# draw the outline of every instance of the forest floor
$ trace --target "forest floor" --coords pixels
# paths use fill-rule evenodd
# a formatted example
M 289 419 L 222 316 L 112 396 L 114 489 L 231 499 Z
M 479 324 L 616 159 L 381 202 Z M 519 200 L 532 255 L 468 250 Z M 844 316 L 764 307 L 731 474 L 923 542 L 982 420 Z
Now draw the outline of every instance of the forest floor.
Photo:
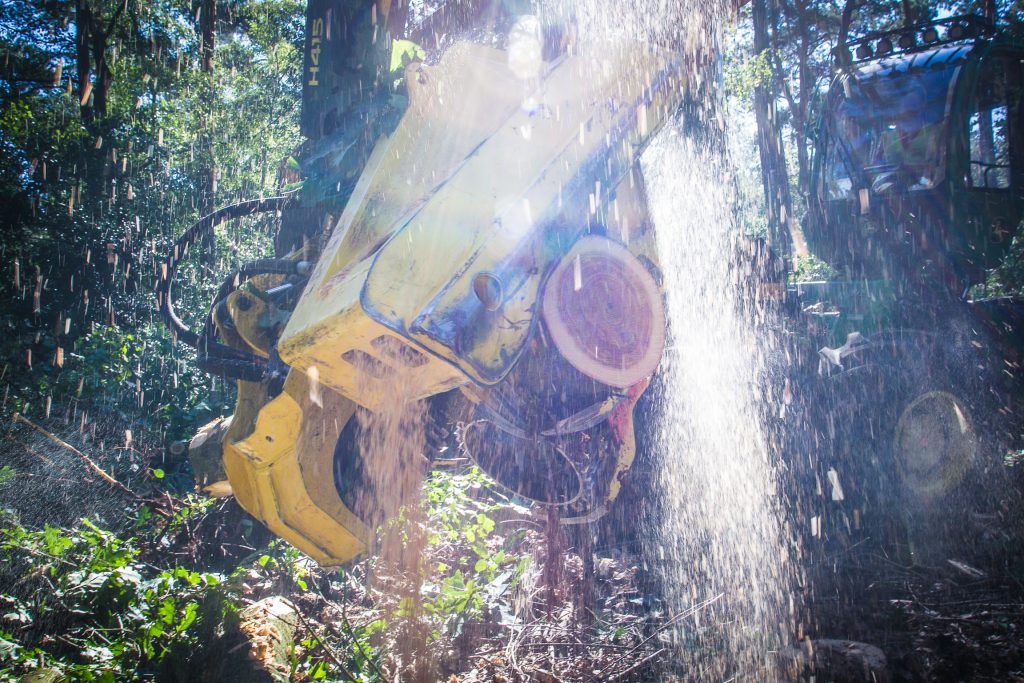
M 501 497 L 473 470 L 437 473 L 426 480 L 424 506 L 383 531 L 374 556 L 333 571 L 322 569 L 254 523 L 232 502 L 161 493 L 142 449 L 100 448 L 98 442 L 80 443 L 80 453 L 21 428 L 7 433 L 0 476 L 0 602 L 0 680 L 16 680 L 32 671 L 47 670 L 56 680 L 285 680 L 509 682 L 693 680 L 674 632 L 707 606 L 698 601 L 691 611 L 670 615 L 641 553 L 626 544 L 593 552 L 577 537 L 552 532 L 546 519 Z M 864 680 L 864 660 L 844 655 L 833 642 L 869 643 L 884 652 L 886 664 L 874 670 L 878 681 L 1024 681 L 1024 535 L 1017 507 L 1024 498 L 1024 469 L 1009 467 L 1004 499 L 963 517 L 972 544 L 945 548 L 911 564 L 865 538 L 808 566 L 809 640 L 777 653 L 792 677 L 818 680 Z M 80 456 L 91 445 L 90 459 L 143 495 L 118 489 L 89 469 Z
M 810 602 L 816 637 L 849 639 L 874 644 L 886 654 L 889 675 L 893 681 L 1024 681 L 1024 467 L 1009 464 L 993 478 L 1003 483 L 980 496 L 971 497 L 973 504 L 935 505 L 940 521 L 931 525 L 924 519 L 900 520 L 897 543 L 883 544 L 865 536 L 826 558 L 811 574 L 815 595 Z

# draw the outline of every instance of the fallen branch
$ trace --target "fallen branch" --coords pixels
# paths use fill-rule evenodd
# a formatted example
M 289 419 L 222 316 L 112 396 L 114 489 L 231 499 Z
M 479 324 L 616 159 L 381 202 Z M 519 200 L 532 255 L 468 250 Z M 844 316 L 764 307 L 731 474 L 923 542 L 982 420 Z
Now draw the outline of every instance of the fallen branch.
M 48 465 L 52 467 L 56 467 L 56 465 L 53 461 L 38 453 L 33 449 L 26 444 L 22 443 L 24 444 L 20 444 L 25 451 L 34 457 L 42 461 Z
M 658 657 L 659 657 L 667 652 L 667 648 L 662 648 L 651 654 L 619 673 L 613 675 L 606 679 L 607 683 L 612 683 L 615 681 L 620 680 L 632 673 L 638 670 Z
M 635 646 L 629 651 L 625 653 L 613 661 L 609 666 L 605 667 L 606 670 L 612 668 L 628 657 L 633 652 L 641 648 L 665 630 L 681 620 L 694 614 L 715 603 L 723 597 L 725 593 L 720 593 L 715 596 L 693 606 L 670 619 L 667 622 L 657 629 L 648 637 Z
M 45 436 L 50 440 L 73 454 L 83 461 L 88 468 L 105 482 L 139 502 L 146 502 L 143 498 L 129 489 L 123 484 L 107 473 L 84 453 L 45 429 L 17 413 L 13 413 L 12 422 L 22 422 Z

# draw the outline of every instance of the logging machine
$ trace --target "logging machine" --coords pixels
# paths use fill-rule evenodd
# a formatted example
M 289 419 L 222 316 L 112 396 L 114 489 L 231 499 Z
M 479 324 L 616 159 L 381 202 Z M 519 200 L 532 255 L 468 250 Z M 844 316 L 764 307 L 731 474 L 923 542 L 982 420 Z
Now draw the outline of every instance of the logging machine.
M 189 445 L 198 481 L 210 493 L 232 493 L 243 507 L 275 532 L 326 566 L 345 562 L 365 549 L 396 491 L 372 475 L 362 434 L 378 415 L 421 401 L 429 421 L 420 459 L 431 460 L 446 437 L 515 495 L 556 508 L 566 525 L 598 519 L 615 499 L 635 453 L 633 410 L 662 357 L 666 327 L 658 260 L 636 159 L 654 134 L 678 107 L 685 83 L 680 55 L 658 46 L 623 38 L 579 44 L 566 26 L 546 25 L 533 16 L 512 17 L 498 47 L 454 40 L 429 64 L 415 42 L 391 39 L 396 13 L 385 3 L 311 0 L 307 13 L 302 128 L 307 141 L 297 158 L 302 188 L 283 197 L 245 202 L 209 215 L 186 232 L 169 255 L 160 287 L 161 308 L 178 339 L 196 346 L 201 367 L 239 380 L 234 416 L 206 425 Z M 223 220 L 264 211 L 281 212 L 275 257 L 244 264 L 222 284 L 201 332 L 190 331 L 175 315 L 172 284 L 179 262 Z M 428 42 L 443 40 L 435 29 Z
M 989 467 L 979 454 L 997 438 L 1019 445 L 1022 352 L 1024 348 L 1024 301 L 1017 297 L 979 297 L 988 272 L 1006 257 L 1024 214 L 1024 47 L 1001 35 L 992 24 L 977 16 L 958 16 L 866 35 L 836 49 L 837 71 L 820 105 L 804 234 L 811 251 L 832 265 L 839 275 L 831 282 L 802 282 L 790 288 L 805 317 L 825 342 L 819 358 L 826 385 L 832 385 L 830 436 L 830 448 L 857 462 L 847 480 L 864 486 L 894 465 L 903 497 L 934 508 L 956 491 L 969 472 Z
M 464 3 L 445 5 L 405 37 L 408 9 L 383 0 L 311 0 L 307 10 L 301 127 L 306 141 L 283 175 L 298 187 L 281 196 L 233 205 L 201 219 L 174 244 L 158 287 L 161 309 L 178 340 L 196 347 L 200 367 L 239 381 L 235 414 L 203 427 L 188 447 L 198 484 L 214 495 L 234 494 L 244 509 L 325 566 L 345 562 L 368 548 L 374 529 L 401 501 L 398 471 L 425 468 L 453 445 L 516 496 L 557 509 L 562 524 L 591 522 L 607 512 L 635 458 L 634 411 L 661 361 L 667 332 L 658 256 L 637 160 L 651 138 L 682 104 L 688 68 L 676 49 L 625 38 L 579 42 L 570 22 L 543 22 L 531 15 L 478 17 Z M 837 73 L 818 110 L 805 236 L 809 247 L 839 273 L 833 281 L 790 284 L 784 308 L 793 314 L 788 356 L 806 412 L 828 437 L 821 443 L 859 510 L 886 506 L 872 491 L 872 481 L 895 479 L 899 504 L 936 507 L 978 469 L 984 434 L 1008 433 L 1003 443 L 1019 443 L 1024 306 L 1019 298 L 972 298 L 972 290 L 1007 253 L 1024 213 L 1024 50 L 977 17 L 960 16 L 864 36 L 837 49 Z M 172 283 L 181 260 L 221 222 L 262 211 L 280 214 L 274 256 L 243 264 L 220 287 L 201 331 L 190 330 L 175 314 Z M 382 470 L 379 428 L 397 421 L 415 450 Z M 410 406 L 425 413 L 425 438 L 400 423 Z M 468 25 L 499 27 L 491 33 L 464 30 Z

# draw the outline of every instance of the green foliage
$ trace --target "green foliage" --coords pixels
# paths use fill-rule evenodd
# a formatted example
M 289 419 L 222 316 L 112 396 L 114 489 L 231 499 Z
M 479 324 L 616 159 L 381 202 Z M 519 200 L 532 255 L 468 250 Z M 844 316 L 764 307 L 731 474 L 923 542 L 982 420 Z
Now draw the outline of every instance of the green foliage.
M 307 636 L 297 640 L 298 647 L 292 658 L 292 671 L 316 681 L 346 681 L 355 680 L 359 683 L 381 683 L 384 679 L 380 675 L 384 644 L 390 635 L 391 621 L 383 617 L 360 620 L 355 622 L 350 621 L 342 611 L 341 622 L 333 628 L 320 630 L 310 629 Z M 337 576 L 345 582 L 347 572 L 341 569 Z M 358 672 L 358 679 L 349 678 L 348 672 Z
M 293 658 L 293 669 L 315 680 L 350 680 L 344 672 L 358 672 L 360 681 L 378 681 L 386 653 L 401 649 L 411 634 L 424 634 L 428 642 L 457 637 L 468 622 L 498 619 L 507 624 L 515 623 L 511 594 L 529 567 L 529 555 L 523 552 L 522 531 L 502 534 L 496 516 L 529 513 L 505 501 L 493 488 L 493 483 L 476 468 L 460 473 L 441 471 L 431 473 L 423 487 L 423 510 L 405 509 L 396 521 L 381 529 L 382 535 L 398 534 L 406 552 L 423 559 L 413 566 L 393 565 L 381 557 L 367 559 L 332 575 L 315 566 L 305 555 L 279 540 L 238 570 L 230 581 L 244 580 L 251 585 L 272 586 L 275 593 L 297 594 L 295 601 L 316 599 L 331 591 L 338 602 L 324 604 L 325 609 L 341 607 L 332 627 L 306 622 L 306 631 Z M 390 586 L 398 579 L 409 590 L 384 596 L 390 606 L 366 611 L 364 598 L 359 600 L 363 607 L 359 620 L 346 617 L 347 589 L 338 587 L 363 583 L 367 573 L 385 577 Z
M 6 302 L 0 316 L 0 367 L 9 390 L 2 409 L 15 409 L 36 417 L 48 406 L 72 402 L 82 410 L 132 422 L 137 439 L 179 440 L 232 404 L 234 388 L 195 371 L 191 351 L 174 345 L 155 315 L 156 302 L 151 292 L 166 248 L 204 209 L 275 192 L 278 165 L 297 147 L 304 3 L 293 0 L 252 0 L 227 7 L 220 22 L 212 74 L 200 71 L 198 24 L 192 5 L 172 0 L 126 5 L 108 0 L 89 0 L 90 9 L 113 27 L 105 48 L 112 78 L 105 117 L 84 117 L 78 98 L 73 5 L 14 0 L 0 8 L 3 25 L 25 27 L 0 33 L 0 54 L 6 57 L 0 79 L 0 188 L 0 298 Z M 237 263 L 267 254 L 272 230 L 268 220 L 249 219 L 219 230 L 215 253 L 206 263 L 186 263 L 177 292 L 178 311 L 192 324 L 200 322 L 220 281 Z M 218 177 L 213 197 L 203 193 L 212 168 Z M 63 67 L 59 85 L 53 87 L 58 62 Z
M 826 280 L 834 280 L 837 276 L 835 270 L 827 263 L 812 255 L 808 255 L 807 257 L 796 257 L 794 270 L 790 274 L 790 280 L 793 282 L 804 282 Z
M 996 296 L 1019 295 L 1024 294 L 1024 232 L 1018 226 L 1018 233 L 1014 238 L 1003 261 L 998 267 L 989 272 L 985 289 L 985 296 Z
M 530 556 L 522 551 L 522 530 L 503 535 L 496 519 L 505 514 L 528 515 L 529 511 L 511 504 L 494 489 L 494 484 L 475 467 L 463 472 L 436 471 L 430 474 L 423 486 L 422 508 L 407 508 L 380 530 L 381 536 L 399 539 L 404 553 L 422 558 L 412 567 L 391 564 L 381 557 L 366 559 L 332 575 L 315 565 L 310 559 L 284 541 L 276 541 L 241 565 L 228 582 L 238 585 L 262 586 L 275 594 L 295 595 L 294 602 L 322 600 L 326 590 L 340 602 L 322 604 L 322 609 L 341 609 L 336 619 L 306 619 L 293 656 L 292 670 L 313 680 L 350 680 L 345 672 L 358 672 L 360 681 L 379 681 L 385 653 L 398 649 L 414 633 L 426 634 L 428 640 L 455 638 L 467 623 L 498 617 L 505 623 L 514 623 L 511 594 L 529 567 Z M 388 577 L 387 582 L 400 581 L 408 590 L 386 596 L 390 607 L 362 612 L 358 620 L 345 617 L 349 582 L 360 584 L 367 573 Z
M 0 680 L 17 680 L 19 673 L 33 668 L 43 657 L 48 666 L 75 680 L 92 681 L 131 680 L 157 668 L 172 649 L 198 645 L 201 631 L 223 620 L 229 603 L 217 603 L 217 609 L 208 609 L 209 595 L 223 582 L 220 575 L 181 568 L 159 569 L 142 560 L 141 547 L 167 531 L 148 522 L 137 529 L 140 535 L 126 538 L 103 529 L 86 519 L 70 530 L 47 526 L 40 530 L 27 530 L 9 515 L 4 515 L 0 532 L 0 557 L 9 586 L 0 597 L 5 613 L 0 619 Z M 193 515 L 202 509 L 187 506 L 178 515 Z
M 749 105 L 753 100 L 753 93 L 756 88 L 770 84 L 773 76 L 771 53 L 767 50 L 749 57 L 742 56 L 738 51 L 733 50 L 727 53 L 725 65 L 725 87 L 728 95 Z
M 435 620 L 435 627 L 448 634 L 456 633 L 467 619 L 479 618 L 487 609 L 501 609 L 502 597 L 519 582 L 529 565 L 529 556 L 521 552 L 522 531 L 506 536 L 496 533 L 495 512 L 512 511 L 526 516 L 527 510 L 513 505 L 493 488 L 493 482 L 474 466 L 464 474 L 439 471 L 431 473 L 424 485 L 424 496 L 427 513 L 426 529 L 428 545 L 436 547 L 448 544 L 456 549 L 454 562 L 437 562 L 433 568 L 433 580 L 423 586 L 423 609 Z
M 268 576 L 273 576 L 279 579 L 284 578 L 288 583 L 302 591 L 309 591 L 309 585 L 307 581 L 310 576 L 312 561 L 300 551 L 283 540 L 278 539 L 270 542 L 265 553 L 256 560 L 256 565 Z
M 13 679 L 43 661 L 72 680 L 139 680 L 180 670 L 188 654 L 208 646 L 236 622 L 242 594 L 254 600 L 266 595 L 289 595 L 303 616 L 291 656 L 292 674 L 312 680 L 353 680 L 347 672 L 359 672 L 358 681 L 379 681 L 386 657 L 412 633 L 422 633 L 426 641 L 452 642 L 471 621 L 515 623 L 512 594 L 531 564 L 520 523 L 505 527 L 501 520 L 530 514 L 505 500 L 476 468 L 460 473 L 434 472 L 424 485 L 423 508 L 405 510 L 403 537 L 423 560 L 412 567 L 390 566 L 381 557 L 364 560 L 339 573 L 322 569 L 291 545 L 278 540 L 225 570 L 231 577 L 177 564 L 175 550 L 184 538 L 195 544 L 200 526 L 220 539 L 214 499 L 195 495 L 176 500 L 172 508 L 140 505 L 134 520 L 117 533 L 86 519 L 71 528 L 26 529 L 10 514 L 0 515 L 0 682 Z M 386 575 L 415 590 L 383 596 L 388 605 L 367 610 L 363 604 L 359 619 L 345 617 L 352 573 Z

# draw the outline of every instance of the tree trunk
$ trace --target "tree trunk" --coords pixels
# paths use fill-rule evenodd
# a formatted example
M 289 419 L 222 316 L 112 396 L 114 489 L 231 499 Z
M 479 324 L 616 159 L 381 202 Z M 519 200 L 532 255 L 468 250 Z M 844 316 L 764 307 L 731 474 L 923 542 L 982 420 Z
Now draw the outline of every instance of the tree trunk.
M 112 77 L 106 55 L 107 34 L 98 27 L 93 25 L 92 32 L 92 55 L 95 68 L 95 82 L 93 86 L 93 107 L 95 117 L 101 120 L 106 117 L 108 95 L 112 82 Z
M 387 0 L 384 4 L 383 11 L 388 32 L 393 39 L 403 39 L 406 35 L 406 27 L 408 22 L 409 8 L 409 0 Z
M 805 192 L 809 184 L 809 151 L 807 141 L 807 113 L 813 85 L 813 77 L 810 71 L 810 40 L 812 20 L 808 19 L 808 6 L 806 0 L 797 0 L 792 8 L 793 14 L 791 21 L 793 28 L 789 36 L 797 36 L 796 40 L 798 89 L 795 96 L 784 75 L 786 70 L 783 65 L 777 28 L 780 24 L 780 15 L 773 11 L 770 16 L 772 47 L 775 53 L 772 62 L 776 77 L 773 83 L 786 99 L 792 119 L 791 126 L 797 153 L 798 169 L 798 188 Z
M 807 192 L 809 185 L 809 153 L 807 141 L 807 115 L 809 103 L 813 90 L 813 77 L 809 66 L 810 54 L 810 25 L 807 19 L 807 3 L 797 1 L 798 15 L 797 25 L 800 38 L 798 48 L 798 76 L 799 80 L 798 103 L 796 122 L 798 154 L 798 186 L 802 192 Z
M 792 207 L 787 170 L 775 100 L 770 81 L 756 86 L 754 94 L 754 103 L 757 127 L 763 187 L 765 195 L 769 245 L 789 264 L 792 248 L 790 225 L 792 217 Z M 770 47 L 768 20 L 769 15 L 768 0 L 753 0 L 754 47 L 756 54 L 761 54 Z
M 201 70 L 206 78 L 207 97 L 206 102 L 211 108 L 214 101 L 214 60 L 217 17 L 217 0 L 202 0 L 200 28 L 201 32 Z M 203 216 L 215 210 L 216 181 L 217 171 L 214 156 L 214 132 L 212 128 L 212 112 L 206 107 L 202 114 L 200 124 L 201 129 L 200 138 L 207 166 L 204 172 L 204 185 L 200 199 L 200 212 Z M 212 259 L 212 251 L 208 250 L 208 253 Z
M 996 0 L 984 0 L 983 12 L 983 16 L 994 24 L 998 19 L 998 13 Z
M 88 4 L 88 0 L 77 0 L 75 20 L 76 63 L 78 82 L 78 94 L 83 122 L 90 122 L 94 116 L 90 96 L 92 89 L 91 80 L 90 33 L 93 23 L 92 14 Z
M 217 18 L 217 4 L 215 0 L 203 0 L 201 11 L 201 71 L 208 74 L 212 73 L 213 67 L 213 57 L 215 46 L 215 33 Z
M 837 50 L 842 52 L 848 39 L 850 26 L 852 19 L 853 13 L 859 5 L 857 0 L 846 0 L 841 17 L 840 27 L 837 42 Z M 850 56 L 846 54 L 838 55 L 840 63 L 848 63 Z
M 102 15 L 96 13 L 89 7 L 88 0 L 76 0 L 76 31 L 75 38 L 76 48 L 77 74 L 79 82 L 79 95 L 82 119 L 87 123 L 105 118 L 107 114 L 108 104 L 108 96 L 113 80 L 106 54 L 108 39 L 126 8 L 125 4 L 119 5 L 112 14 L 106 27 L 104 27 Z

